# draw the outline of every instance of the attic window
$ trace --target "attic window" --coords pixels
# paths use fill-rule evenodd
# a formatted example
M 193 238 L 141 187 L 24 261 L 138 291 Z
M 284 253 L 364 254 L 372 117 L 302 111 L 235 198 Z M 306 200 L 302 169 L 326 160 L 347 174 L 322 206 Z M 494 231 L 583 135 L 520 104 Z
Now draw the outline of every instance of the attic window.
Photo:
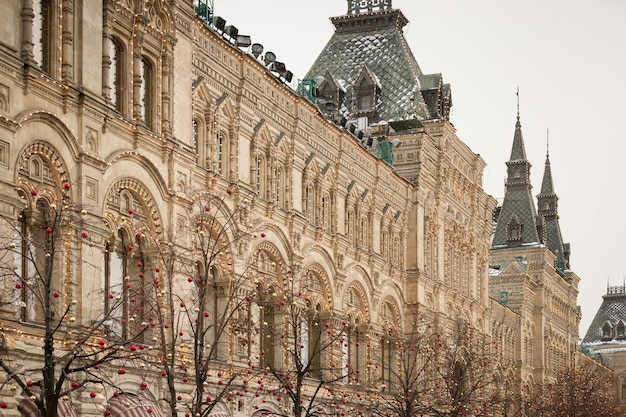
M 626 325 L 623 320 L 620 320 L 617 325 L 616 328 L 616 339 L 621 340 L 626 339 Z
M 359 82 L 358 80 L 354 88 L 355 96 L 355 110 L 359 113 L 369 113 L 374 112 L 377 98 L 376 96 L 377 92 L 376 84 L 368 77 L 364 77 Z
M 604 341 L 611 340 L 612 338 L 612 334 L 613 326 L 609 323 L 611 322 L 606 321 L 603 325 L 601 329 L 602 335 L 601 339 Z
M 509 224 L 508 229 L 508 239 L 510 244 L 520 244 L 522 239 L 523 225 L 518 220 L 514 218 Z

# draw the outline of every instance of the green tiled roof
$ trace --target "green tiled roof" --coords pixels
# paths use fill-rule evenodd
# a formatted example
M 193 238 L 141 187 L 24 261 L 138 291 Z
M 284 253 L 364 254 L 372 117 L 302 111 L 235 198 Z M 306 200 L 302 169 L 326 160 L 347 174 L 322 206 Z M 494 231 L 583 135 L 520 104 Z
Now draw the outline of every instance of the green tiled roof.
M 378 120 L 387 120 L 402 119 L 416 115 L 420 118 L 428 118 L 428 110 L 421 92 L 420 78 L 423 74 L 408 45 L 401 29 L 408 21 L 400 10 L 388 10 L 369 13 L 336 17 L 331 19 L 336 28 L 335 32 L 307 74 L 306 78 L 316 78 L 324 75 L 328 72 L 346 88 L 345 99 L 340 107 L 344 114 L 349 115 L 354 111 L 353 107 L 354 99 L 352 85 L 365 67 L 374 76 L 380 86 L 380 95 L 376 110 Z M 427 80 L 432 83 L 437 80 Z
M 602 328 L 607 322 L 615 329 L 620 320 L 626 322 L 626 294 L 624 286 L 609 287 L 606 295 L 603 296 L 603 302 L 596 314 L 582 341 L 583 344 L 588 344 L 612 341 L 614 342 L 614 334 L 607 338 L 602 338 Z
M 537 230 L 537 215 L 533 197 L 531 193 L 532 186 L 530 182 L 530 164 L 526 157 L 521 125 L 518 117 L 515 129 L 511 157 L 507 164 L 508 175 L 506 183 L 506 191 L 501 210 L 499 215 L 492 245 L 495 248 L 501 247 L 516 246 L 540 242 Z M 521 225 L 521 237 L 512 244 L 509 234 L 509 226 L 513 221 Z

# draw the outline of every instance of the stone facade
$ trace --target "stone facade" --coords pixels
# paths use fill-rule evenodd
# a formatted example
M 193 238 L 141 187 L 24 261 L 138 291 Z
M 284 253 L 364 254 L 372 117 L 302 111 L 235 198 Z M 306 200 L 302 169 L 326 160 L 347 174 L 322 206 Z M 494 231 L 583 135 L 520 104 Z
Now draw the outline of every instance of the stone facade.
M 131 207 L 158 235 L 182 227 L 190 204 L 189 191 L 224 192 L 228 189 L 252 203 L 235 228 L 251 232 L 228 249 L 234 260 L 222 274 L 242 275 L 253 253 L 264 252 L 278 271 L 292 270 L 295 280 L 314 270 L 328 298 L 327 312 L 338 318 L 356 320 L 369 332 L 378 332 L 390 319 L 401 324 L 408 310 L 417 306 L 448 330 L 460 322 L 469 323 L 501 345 L 507 361 L 520 364 L 520 373 L 528 382 L 539 382 L 574 355 L 577 340 L 576 275 L 555 272 L 553 254 L 545 247 L 490 251 L 496 201 L 482 189 L 483 160 L 463 143 L 445 117 L 424 117 L 419 123 L 383 132 L 368 126 L 364 133 L 374 141 L 400 140 L 393 167 L 378 157 L 348 127 L 328 119 L 315 103 L 291 90 L 258 59 L 198 18 L 191 1 L 46 1 L 3 2 L 0 10 L 8 23 L 0 27 L 0 207 L 3 217 L 16 220 L 35 211 L 42 195 L 55 202 L 64 183 L 71 184 L 71 200 L 89 211 L 91 245 L 75 245 L 70 236 L 67 247 L 76 247 L 82 262 L 68 262 L 57 278 L 65 301 L 77 300 L 77 321 L 87 326 L 101 311 L 108 290 L 105 276 L 110 268 L 109 245 L 120 244 L 125 214 Z M 3 305 L 3 332 L 21 361 L 34 360 L 41 342 L 36 313 Z M 102 398 L 102 407 L 85 402 L 78 411 L 80 415 L 100 415 L 108 398 Z M 250 402 L 223 411 L 235 415 L 253 415 Z M 499 274 L 490 278 L 489 265 L 503 266 Z M 506 306 L 496 300 L 503 291 L 510 295 Z M 365 383 L 375 384 L 380 376 L 372 372 Z M 248 358 L 227 355 L 225 360 L 246 362 Z M 365 355 L 376 358 L 374 345 Z M 194 242 L 181 240 L 176 244 L 192 246 Z

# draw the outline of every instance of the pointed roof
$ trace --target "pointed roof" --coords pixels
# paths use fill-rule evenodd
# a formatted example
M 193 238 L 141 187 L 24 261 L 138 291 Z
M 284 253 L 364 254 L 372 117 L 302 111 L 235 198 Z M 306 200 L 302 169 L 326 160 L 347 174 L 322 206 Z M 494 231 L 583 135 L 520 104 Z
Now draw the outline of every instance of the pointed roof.
M 375 74 L 381 88 L 381 93 L 376 110 L 376 120 L 369 121 L 402 119 L 409 115 L 416 115 L 420 118 L 428 118 L 428 110 L 421 93 L 420 78 L 423 74 L 401 30 L 409 22 L 402 12 L 391 8 L 391 0 L 377 1 L 373 0 L 363 1 L 348 0 L 348 13 L 342 16 L 331 18 L 335 32 L 306 75 L 307 78 L 316 78 L 329 72 L 347 88 L 344 102 L 340 109 L 346 115 L 352 114 L 355 101 L 353 86 L 364 67 L 371 73 Z
M 559 222 L 558 207 L 558 197 L 555 192 L 552 176 L 549 155 L 547 151 L 543 180 L 540 194 L 537 195 L 538 203 L 538 212 L 542 219 L 542 233 L 541 239 L 544 243 L 551 251 L 555 255 L 557 263 L 556 267 L 561 272 L 569 268 L 569 245 L 564 245 Z
M 549 155 L 549 149 L 546 153 L 546 158 L 541 190 L 539 196 L 550 196 L 555 195 L 552 175 L 551 170 Z
M 603 296 L 603 301 L 587 331 L 582 341 L 583 344 L 590 344 L 604 342 L 614 342 L 617 338 L 626 344 L 626 334 L 620 336 L 616 332 L 612 331 L 603 332 L 603 327 L 616 328 L 620 321 L 626 322 L 626 285 L 620 286 L 611 286 L 607 287 L 607 294 Z
M 499 214 L 492 244 L 492 248 L 497 249 L 539 243 L 536 220 L 537 216 L 533 197 L 531 193 L 530 170 L 531 164 L 527 161 L 519 115 L 518 113 L 510 159 L 506 164 L 508 175 L 505 185 L 506 189 L 502 207 Z
M 513 142 L 510 159 L 511 162 L 520 161 L 526 161 L 526 155 L 521 126 L 520 118 L 518 113 L 515 129 L 514 137 Z

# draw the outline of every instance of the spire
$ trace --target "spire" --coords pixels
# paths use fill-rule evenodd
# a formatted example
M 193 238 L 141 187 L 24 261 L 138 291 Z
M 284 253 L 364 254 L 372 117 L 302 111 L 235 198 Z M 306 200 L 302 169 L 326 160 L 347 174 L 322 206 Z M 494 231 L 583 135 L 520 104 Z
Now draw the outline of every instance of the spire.
M 569 245 L 563 243 L 559 222 L 558 207 L 558 197 L 554 191 L 554 187 L 549 156 L 549 131 L 547 131 L 547 146 L 546 159 L 541 190 L 537 196 L 538 204 L 538 213 L 542 220 L 540 234 L 542 242 L 549 248 L 556 258 L 556 267 L 561 272 L 569 268 Z
M 545 165 L 543 178 L 542 183 L 541 191 L 538 197 L 541 196 L 549 196 L 554 195 L 554 189 L 549 157 L 549 136 L 547 139 L 547 148 Z M 547 136 L 549 135 L 549 131 L 547 129 Z
M 537 214 L 533 198 L 531 193 L 530 170 L 531 165 L 526 157 L 519 113 L 519 91 L 517 91 L 517 117 L 510 160 L 506 162 L 508 175 L 505 184 L 506 190 L 501 209 L 499 214 L 492 244 L 492 248 L 509 247 L 514 247 L 526 244 L 539 243 L 539 236 L 537 230 Z
M 519 91 L 519 86 L 516 92 L 517 102 L 517 118 L 515 127 L 515 131 L 513 145 L 511 153 L 510 162 L 515 161 L 522 160 L 526 160 L 526 156 L 521 127 L 520 116 Z

